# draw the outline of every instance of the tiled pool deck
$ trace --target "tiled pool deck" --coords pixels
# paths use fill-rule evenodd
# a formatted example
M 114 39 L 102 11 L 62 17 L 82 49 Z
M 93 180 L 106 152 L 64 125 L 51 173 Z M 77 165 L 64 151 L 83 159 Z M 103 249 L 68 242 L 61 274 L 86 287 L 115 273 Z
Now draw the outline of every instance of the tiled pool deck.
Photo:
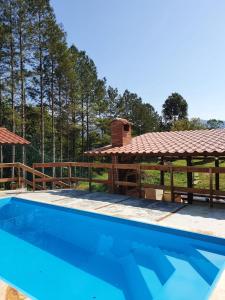
M 127 196 L 97 192 L 91 193 L 85 191 L 73 190 L 50 190 L 52 191 L 30 192 L 21 192 L 13 194 L 0 193 L 0 198 L 3 197 L 14 195 L 21 198 L 63 206 L 78 209 L 97 212 L 98 213 L 129 219 L 136 220 L 141 222 L 150 223 L 206 234 L 225 238 L 225 207 L 215 207 L 211 209 L 206 205 L 186 205 L 178 203 L 163 202 L 132 198 Z M 225 300 L 225 271 L 212 294 L 211 300 Z M 7 298 L 5 297 L 6 292 L 1 292 L 6 290 L 6 285 L 0 282 L 0 300 L 29 299 L 22 296 Z

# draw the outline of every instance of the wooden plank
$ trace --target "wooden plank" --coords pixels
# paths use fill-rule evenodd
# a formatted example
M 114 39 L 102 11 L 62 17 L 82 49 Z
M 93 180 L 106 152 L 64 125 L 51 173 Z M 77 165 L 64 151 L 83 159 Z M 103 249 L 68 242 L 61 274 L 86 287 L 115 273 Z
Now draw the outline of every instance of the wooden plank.
M 221 173 L 217 172 L 215 174 L 215 189 L 218 190 L 220 189 L 220 174 Z M 215 167 L 218 168 L 219 168 L 219 158 L 215 158 Z
M 210 168 L 209 176 L 210 184 L 209 182 L 210 190 L 210 196 L 209 201 L 210 207 L 213 207 L 213 174 L 211 169 Z
M 32 188 L 33 186 L 33 182 L 27 179 L 23 178 L 22 181 L 23 182 L 27 185 L 31 186 Z
M 185 172 L 183 173 L 191 172 L 206 173 L 208 173 L 210 168 L 202 167 L 188 166 L 184 166 L 180 167 L 176 166 L 177 167 L 173 167 L 174 172 Z
M 9 168 L 18 167 L 18 163 L 0 163 L 0 168 Z
M 48 182 L 59 182 L 64 180 L 65 181 L 69 182 L 72 178 L 68 177 L 58 177 L 52 178 L 54 177 L 50 177 L 46 178 L 36 178 L 35 181 L 39 183 Z
M 115 184 L 121 186 L 137 187 L 138 185 L 138 184 L 134 182 L 120 181 L 115 181 Z
M 225 167 L 212 167 L 211 170 L 212 168 L 212 173 L 225 173 Z
M 169 190 L 170 188 L 170 186 L 168 186 L 157 184 L 149 184 L 145 183 L 147 184 L 142 184 L 142 189 L 145 188 L 152 188 L 156 189 Z
M 173 169 L 171 166 L 170 173 L 170 187 L 171 197 L 171 201 L 174 202 L 175 201 L 174 198 L 175 200 L 174 195 L 174 178 L 173 173 Z
M 12 178 L 0 178 L 0 183 L 13 182 L 18 182 L 18 177 L 12 177 L 14 178 L 10 177 Z
M 218 196 L 225 196 L 225 191 L 223 191 L 213 190 L 213 195 Z
M 123 169 L 127 170 L 125 169 L 132 170 L 136 170 L 141 167 L 140 166 L 139 164 L 122 164 L 122 163 L 120 164 L 116 163 L 115 165 L 114 163 L 114 168 L 117 169 Z
M 162 169 L 160 172 L 160 185 L 164 185 L 165 183 L 165 173 Z M 160 162 L 161 166 L 164 166 L 164 157 L 161 157 Z
M 186 162 L 187 160 L 187 186 L 188 188 L 192 188 L 193 186 L 193 168 L 196 168 L 192 166 L 192 159 L 191 157 L 187 157 Z M 192 204 L 193 200 L 193 194 L 192 192 L 188 192 L 188 203 L 191 204 Z
M 164 171 L 168 171 L 170 170 L 170 166 L 164 165 L 147 165 L 141 164 L 141 170 L 153 170 Z
M 66 167 L 71 166 L 71 162 L 52 162 L 50 163 L 35 163 L 33 164 L 33 168 L 45 168 L 60 167 Z
M 200 194 L 208 195 L 210 194 L 210 190 L 208 189 L 192 188 L 182 187 L 174 186 L 174 193 L 179 192 L 189 193 Z
M 19 167 L 22 169 L 27 171 L 37 176 L 41 177 L 45 177 L 49 178 L 51 177 L 47 175 L 28 166 L 21 163 L 19 163 Z
M 141 171 L 142 173 L 141 168 L 139 164 L 139 168 L 137 170 L 137 180 L 138 190 L 139 196 L 141 199 L 142 195 L 142 181 L 141 179 L 142 175 Z
M 71 165 L 70 167 L 69 165 L 68 170 L 69 184 L 71 188 L 71 179 L 72 175 L 71 170 Z

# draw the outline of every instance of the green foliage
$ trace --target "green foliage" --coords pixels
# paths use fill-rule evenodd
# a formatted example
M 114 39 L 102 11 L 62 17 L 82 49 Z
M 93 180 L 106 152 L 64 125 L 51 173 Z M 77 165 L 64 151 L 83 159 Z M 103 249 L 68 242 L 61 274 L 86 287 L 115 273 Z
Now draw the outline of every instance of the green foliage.
M 223 128 L 225 124 L 224 125 L 224 121 L 219 120 L 215 119 L 211 119 L 207 121 L 207 126 L 210 130 L 211 129 Z
M 188 105 L 186 101 L 180 94 L 176 93 L 172 93 L 166 100 L 164 104 L 163 105 L 163 109 L 162 111 L 164 120 L 166 124 L 167 124 L 169 128 L 175 121 L 187 118 L 188 110 Z
M 192 130 L 196 130 L 205 129 L 206 127 L 199 118 L 193 118 L 189 120 L 188 119 L 178 120 L 174 122 L 171 128 L 172 131 L 177 131 Z
M 110 121 L 116 117 L 126 117 L 134 124 L 134 135 L 161 129 L 161 118 L 150 104 L 145 104 L 141 98 L 127 90 L 121 96 L 117 90 L 111 87 L 107 87 L 105 78 L 99 78 L 96 67 L 92 59 L 83 51 L 79 51 L 74 45 L 68 47 L 65 33 L 62 26 L 58 25 L 52 8 L 48 0 L 30 1 L 26 0 L 0 0 L 0 124 L 21 135 L 28 139 L 33 144 L 26 152 L 27 163 L 38 161 L 57 161 L 81 159 L 84 151 L 110 143 Z M 8 152 L 7 160 L 14 159 L 25 160 L 25 149 L 21 150 L 16 149 L 16 153 Z

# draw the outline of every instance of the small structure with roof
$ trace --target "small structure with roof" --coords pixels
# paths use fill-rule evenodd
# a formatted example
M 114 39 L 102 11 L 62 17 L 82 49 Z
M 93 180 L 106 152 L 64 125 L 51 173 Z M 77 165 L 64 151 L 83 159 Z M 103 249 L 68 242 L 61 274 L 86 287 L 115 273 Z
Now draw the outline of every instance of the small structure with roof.
M 0 145 L 29 145 L 30 143 L 30 142 L 14 133 L 3 127 L 0 127 Z
M 86 155 L 97 157 L 110 157 L 113 163 L 133 163 L 137 161 L 144 161 L 150 158 L 159 158 L 162 166 L 166 159 L 185 159 L 187 163 L 187 166 L 192 166 L 192 159 L 207 159 L 205 158 L 215 159 L 215 167 L 219 167 L 220 159 L 224 159 L 225 155 L 225 129 L 211 129 L 184 131 L 158 132 L 151 132 L 140 135 L 141 136 L 132 137 L 132 124 L 127 120 L 118 118 L 111 122 L 111 144 L 103 147 L 86 152 Z M 191 189 L 193 186 L 193 172 L 187 172 L 187 187 Z M 219 174 L 215 173 L 215 186 L 216 190 L 219 190 Z M 161 171 L 160 180 L 160 184 L 164 186 L 164 171 Z M 127 174 L 123 169 L 118 176 L 123 179 Z M 192 193 L 188 193 L 189 202 L 191 203 L 193 197 Z

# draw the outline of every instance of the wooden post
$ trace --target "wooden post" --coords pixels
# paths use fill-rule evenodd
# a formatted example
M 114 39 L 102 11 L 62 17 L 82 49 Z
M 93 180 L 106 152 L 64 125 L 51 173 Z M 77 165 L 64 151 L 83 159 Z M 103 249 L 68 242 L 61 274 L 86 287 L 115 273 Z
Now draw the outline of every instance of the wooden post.
M 18 187 L 21 188 L 21 175 L 20 177 L 21 173 L 20 175 L 21 171 L 20 167 L 18 167 Z M 14 168 L 14 167 L 13 166 L 13 168 Z M 14 172 L 14 171 L 13 170 L 13 172 Z
M 209 201 L 210 207 L 213 207 L 213 175 L 211 167 L 209 170 L 210 187 L 210 194 Z
M 117 162 L 118 161 L 116 156 L 113 155 L 112 158 L 112 163 L 111 176 L 112 180 L 111 178 L 112 182 L 111 184 L 112 186 L 112 192 L 115 193 L 116 191 L 115 185 L 115 181 L 119 179 L 117 178 L 116 174 L 116 170 L 115 165 Z
M 173 167 L 170 167 L 170 183 L 171 197 L 171 201 L 174 202 L 175 201 L 174 196 L 174 182 L 173 171 Z
M 3 145 L 1 145 L 0 148 L 0 162 L 2 165 L 3 161 Z M 1 168 L 0 175 L 1 178 L 3 178 L 3 168 Z
M 160 171 L 160 185 L 162 185 L 162 187 L 165 183 L 165 175 L 164 177 L 165 172 L 164 171 Z M 160 165 L 164 165 L 164 157 L 161 157 L 160 164 Z
M 192 188 L 193 186 L 193 173 L 191 172 L 187 172 L 187 186 L 188 188 Z M 188 203 L 191 204 L 192 204 L 193 200 L 193 193 L 189 193 L 189 191 L 187 195 Z M 192 166 L 192 161 L 191 157 L 187 157 L 187 166 Z
M 68 167 L 68 173 L 69 181 L 70 189 L 72 184 L 71 177 L 72 177 L 71 174 L 71 166 Z
M 141 165 L 140 163 L 137 169 L 137 184 L 138 192 L 140 199 L 142 196 L 142 192 L 141 177 Z
M 35 175 L 36 174 L 32 173 L 33 179 L 32 177 L 33 188 L 32 186 L 34 192 L 35 190 Z
M 219 173 L 215 173 L 215 188 L 218 192 L 220 188 L 220 174 Z M 219 159 L 217 156 L 215 159 L 215 167 L 219 167 Z
M 88 167 L 89 179 L 89 192 L 93 191 L 92 190 L 92 167 L 90 166 Z

